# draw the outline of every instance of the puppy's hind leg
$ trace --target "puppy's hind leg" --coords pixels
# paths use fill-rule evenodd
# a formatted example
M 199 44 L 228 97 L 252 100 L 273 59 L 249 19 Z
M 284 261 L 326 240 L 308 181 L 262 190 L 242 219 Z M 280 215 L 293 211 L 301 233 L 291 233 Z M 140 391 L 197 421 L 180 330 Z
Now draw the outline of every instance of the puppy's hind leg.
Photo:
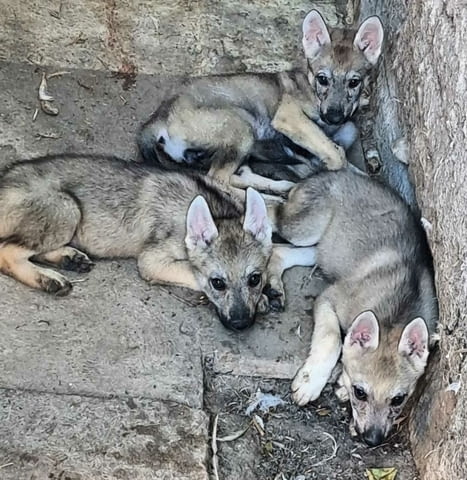
M 273 180 L 254 173 L 249 166 L 241 166 L 236 175 L 232 175 L 231 180 L 231 184 L 236 187 L 245 189 L 251 187 L 261 191 L 268 191 L 279 194 L 286 193 L 294 187 L 296 183 L 284 180 Z
M 40 267 L 32 263 L 30 259 L 35 252 L 23 247 L 12 244 L 8 244 L 0 247 L 0 271 L 33 288 L 39 289 L 58 296 L 63 296 L 68 294 L 72 288 L 71 283 L 62 275 L 52 270 Z
M 64 276 L 52 270 L 35 265 L 32 261 L 33 257 L 57 264 L 64 251 L 64 246 L 71 241 L 81 218 L 81 211 L 75 200 L 69 193 L 51 188 L 47 189 L 47 184 L 41 185 L 42 189 L 37 189 L 36 185 L 26 185 L 21 189 L 12 189 L 4 188 L 0 195 L 0 240 L 0 267 L 0 271 L 31 287 L 43 290 L 56 295 L 65 295 L 70 292 L 72 285 Z
M 34 256 L 31 260 L 41 263 L 52 265 L 64 270 L 75 271 L 80 273 L 89 272 L 94 267 L 94 263 L 89 258 L 86 254 L 70 246 L 65 246 L 58 249 Z
M 208 174 L 227 185 L 231 185 L 231 178 L 252 150 L 254 143 L 254 133 L 249 123 L 233 112 L 218 111 L 214 113 L 210 111 L 212 123 L 216 125 L 211 132 L 214 152 Z
M 326 187 L 320 179 L 312 176 L 310 179 L 298 184 L 289 194 L 287 202 L 278 206 L 273 211 L 277 231 L 282 238 L 296 246 L 306 247 L 316 245 L 320 240 L 332 220 L 334 213 L 334 208 L 329 198 Z

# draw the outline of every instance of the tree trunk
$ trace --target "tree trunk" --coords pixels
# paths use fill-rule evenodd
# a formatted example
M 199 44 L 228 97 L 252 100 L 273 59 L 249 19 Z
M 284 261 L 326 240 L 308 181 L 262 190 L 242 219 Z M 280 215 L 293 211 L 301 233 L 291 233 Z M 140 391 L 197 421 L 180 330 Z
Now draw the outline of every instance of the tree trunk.
M 467 479 L 467 472 L 467 320 L 467 137 L 467 2 L 460 0 L 410 0 L 366 1 L 361 2 L 362 18 L 375 13 L 380 15 L 388 34 L 383 63 L 374 94 L 374 105 L 378 112 L 376 119 L 376 138 L 378 147 L 384 159 L 392 162 L 391 146 L 399 136 L 404 135 L 410 148 L 409 170 L 415 182 L 417 199 L 423 215 L 433 225 L 428 237 L 433 251 L 440 310 L 440 336 L 439 351 L 432 356 L 429 371 L 425 379 L 425 386 L 411 416 L 410 429 L 413 452 L 423 480 Z

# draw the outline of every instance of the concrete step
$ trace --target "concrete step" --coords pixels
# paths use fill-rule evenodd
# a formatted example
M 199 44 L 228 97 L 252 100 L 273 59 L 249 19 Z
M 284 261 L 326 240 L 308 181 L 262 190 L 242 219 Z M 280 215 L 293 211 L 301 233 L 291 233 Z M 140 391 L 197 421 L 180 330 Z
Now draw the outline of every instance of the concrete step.
M 0 479 L 5 480 L 105 480 L 163 480 L 208 480 L 206 469 L 208 419 L 203 411 L 172 403 L 130 397 L 109 399 L 76 395 L 61 395 L 1 389 L 0 397 Z

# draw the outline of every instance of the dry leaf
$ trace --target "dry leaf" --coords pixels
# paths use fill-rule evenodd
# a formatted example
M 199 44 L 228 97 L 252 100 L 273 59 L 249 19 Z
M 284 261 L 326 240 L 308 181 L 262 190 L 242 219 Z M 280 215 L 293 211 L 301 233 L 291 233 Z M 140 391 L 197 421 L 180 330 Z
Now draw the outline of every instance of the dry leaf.
M 220 442 L 229 442 L 234 441 L 238 439 L 246 433 L 250 427 L 251 424 L 248 424 L 246 428 L 237 431 L 231 434 L 220 438 L 218 436 L 217 441 Z
M 397 470 L 396 468 L 377 468 L 375 469 L 368 469 L 366 470 L 366 474 L 369 480 L 396 480 Z
M 264 454 L 267 454 L 271 455 L 273 451 L 274 450 L 273 445 L 271 441 L 267 441 L 263 446 L 263 450 Z

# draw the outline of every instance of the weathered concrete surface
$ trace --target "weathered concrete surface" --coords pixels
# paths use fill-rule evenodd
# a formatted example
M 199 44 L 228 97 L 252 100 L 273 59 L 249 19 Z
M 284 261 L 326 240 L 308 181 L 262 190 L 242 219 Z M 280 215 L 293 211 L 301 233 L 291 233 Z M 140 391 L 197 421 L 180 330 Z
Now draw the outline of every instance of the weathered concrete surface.
M 467 208 L 467 173 L 465 148 L 467 139 L 467 75 L 467 56 L 465 46 L 467 42 L 467 3 L 460 1 L 438 1 L 410 2 L 394 0 L 385 2 L 371 1 L 361 2 L 364 10 L 378 12 L 388 26 L 389 45 L 385 53 L 385 70 L 380 79 L 378 100 L 382 113 L 376 123 L 381 150 L 389 150 L 391 142 L 401 134 L 405 134 L 410 151 L 410 168 L 415 180 L 417 197 L 423 214 L 432 224 L 429 238 L 434 257 L 437 291 L 440 303 L 440 342 L 438 354 L 434 357 L 424 390 L 412 417 L 411 430 L 415 457 L 423 479 L 430 480 L 461 478 L 466 476 L 467 445 L 465 433 L 467 426 L 467 362 L 466 358 L 467 296 L 466 284 L 467 232 L 466 212 Z
M 0 476 L 1 480 L 50 479 L 94 480 L 106 479 L 137 480 L 207 480 L 205 465 L 207 453 L 207 418 L 204 412 L 176 404 L 136 398 L 116 399 L 91 398 L 78 395 L 60 395 L 9 390 L 1 390 L 0 395 Z
M 277 0 L 267 2 L 256 0 L 251 2 L 207 0 L 178 0 L 169 2 L 155 1 L 82 0 L 78 2 L 68 2 L 57 0 L 18 2 L 14 0 L 0 0 L 0 10 L 2 14 L 2 27 L 0 31 L 0 59 L 71 68 L 82 68 L 96 70 L 184 75 L 202 75 L 221 71 L 262 70 L 277 70 L 290 68 L 297 58 L 301 21 L 311 8 L 310 2 L 303 0 L 292 2 Z M 332 23 L 353 21 L 353 1 L 341 0 L 334 2 L 321 0 L 313 2 L 313 6 L 320 9 Z
M 172 306 L 170 297 L 162 291 L 155 291 L 142 281 L 138 281 L 135 265 L 129 262 L 100 262 L 89 275 L 72 278 L 86 282 L 75 284 L 72 294 L 66 298 L 56 298 L 25 288 L 12 279 L 1 276 L 0 281 L 2 296 L 2 334 L 0 338 L 0 388 L 23 388 L 28 390 L 101 396 L 128 395 L 171 400 L 197 408 L 202 408 L 203 382 L 199 341 L 195 331 L 192 335 L 180 335 L 179 326 L 188 317 L 185 307 Z

